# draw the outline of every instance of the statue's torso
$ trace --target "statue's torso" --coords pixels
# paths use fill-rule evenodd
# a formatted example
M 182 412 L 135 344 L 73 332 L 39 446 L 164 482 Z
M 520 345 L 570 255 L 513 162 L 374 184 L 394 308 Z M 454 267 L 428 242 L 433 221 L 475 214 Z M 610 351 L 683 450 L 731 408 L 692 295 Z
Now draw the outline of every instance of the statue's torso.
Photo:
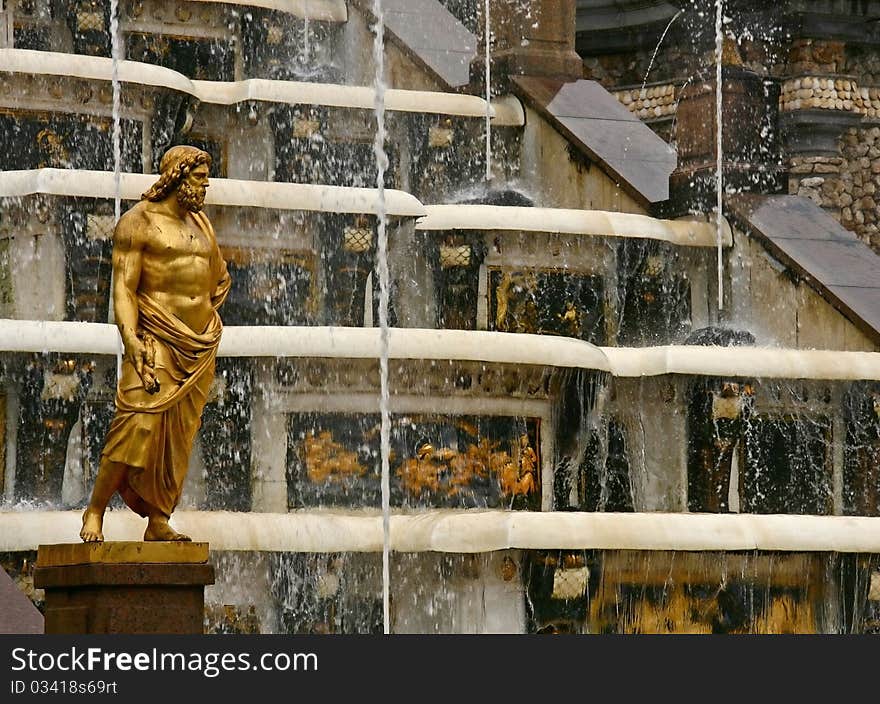
M 142 264 L 139 291 L 150 295 L 190 327 L 194 332 L 201 333 L 205 328 L 213 313 L 211 297 L 217 284 L 217 273 L 214 258 L 216 246 L 209 234 L 202 230 L 192 214 L 187 214 L 184 220 L 161 213 L 144 211 L 149 224 L 142 253 Z

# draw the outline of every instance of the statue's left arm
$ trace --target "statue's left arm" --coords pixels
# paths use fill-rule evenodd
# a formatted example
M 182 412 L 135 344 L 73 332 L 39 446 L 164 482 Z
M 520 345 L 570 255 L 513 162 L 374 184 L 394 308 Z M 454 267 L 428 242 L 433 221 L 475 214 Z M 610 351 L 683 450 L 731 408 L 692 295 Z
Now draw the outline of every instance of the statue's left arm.
M 212 306 L 216 309 L 220 307 L 225 300 L 229 292 L 231 285 L 231 278 L 228 271 L 227 265 L 218 249 L 216 255 L 219 261 L 220 276 L 214 291 L 211 297 Z
M 222 305 L 229 293 L 231 286 L 231 278 L 229 274 L 227 264 L 223 257 L 218 245 L 215 232 L 207 217 L 202 215 L 203 221 L 210 236 L 213 246 L 212 260 L 216 263 L 214 269 L 217 273 L 216 283 L 211 295 L 211 301 L 212 307 L 216 310 Z

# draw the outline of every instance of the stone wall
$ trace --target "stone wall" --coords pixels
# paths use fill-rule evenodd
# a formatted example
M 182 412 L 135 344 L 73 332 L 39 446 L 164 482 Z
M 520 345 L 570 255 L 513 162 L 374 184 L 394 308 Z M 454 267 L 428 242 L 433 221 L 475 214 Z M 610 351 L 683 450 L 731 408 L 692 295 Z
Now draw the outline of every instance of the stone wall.
M 689 47 L 675 46 L 673 42 L 669 47 L 663 46 L 654 57 L 653 49 L 642 49 L 629 53 L 607 54 L 583 57 L 585 77 L 599 82 L 609 90 L 622 86 L 641 86 L 646 79 L 648 83 L 669 82 L 683 83 L 692 72 L 700 65 L 703 53 L 692 51 Z
M 832 208 L 840 207 L 841 221 L 843 225 L 854 232 L 876 251 L 880 251 L 880 227 L 877 222 L 880 217 L 880 196 L 877 192 L 880 187 L 880 126 L 874 125 L 870 127 L 861 127 L 849 130 L 841 140 L 842 163 L 840 167 L 839 198 L 837 202 L 832 201 Z
M 840 140 L 840 156 L 793 157 L 790 162 L 789 192 L 809 198 L 825 209 L 845 227 L 855 233 L 876 251 L 880 251 L 880 175 L 880 125 L 854 127 L 848 130 Z
M 736 46 L 742 66 L 780 83 L 779 106 L 784 139 L 784 162 L 788 168 L 788 193 L 810 198 L 876 251 L 880 252 L 880 49 L 864 44 L 847 44 L 837 40 L 803 37 L 788 39 L 760 37 L 744 31 L 736 36 Z M 653 48 L 636 47 L 626 52 L 583 56 L 587 77 L 601 82 L 631 111 L 672 144 L 680 91 L 701 70 L 712 70 L 713 52 L 677 36 L 672 30 L 655 55 Z M 647 74 L 648 83 L 641 87 Z
M 772 70 L 782 81 L 780 108 L 783 115 L 813 114 L 817 131 L 825 118 L 842 113 L 860 115 L 862 120 L 843 129 L 837 142 L 836 154 L 814 154 L 804 151 L 789 156 L 789 193 L 809 197 L 876 251 L 880 251 L 880 204 L 877 193 L 880 178 L 880 52 L 873 46 L 799 37 L 792 41 L 786 60 Z

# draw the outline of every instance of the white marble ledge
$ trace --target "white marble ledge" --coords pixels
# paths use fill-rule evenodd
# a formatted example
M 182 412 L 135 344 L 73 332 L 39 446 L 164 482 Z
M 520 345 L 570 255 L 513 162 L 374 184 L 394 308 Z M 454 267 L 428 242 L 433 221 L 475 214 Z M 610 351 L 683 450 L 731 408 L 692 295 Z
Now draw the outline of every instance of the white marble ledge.
M 376 95 L 374 87 L 261 79 L 248 79 L 231 82 L 193 80 L 173 70 L 153 64 L 123 60 L 118 62 L 118 78 L 121 83 L 155 87 L 173 90 L 191 95 L 203 103 L 231 105 L 247 101 L 309 105 L 368 110 L 375 110 Z M 0 47 L 0 72 L 105 81 L 113 80 L 113 62 L 112 58 Z M 485 119 L 487 112 L 487 102 L 482 98 L 474 95 L 389 88 L 384 93 L 385 110 L 395 112 L 426 113 Z M 488 111 L 493 123 L 500 126 L 523 126 L 525 119 L 522 107 L 514 96 L 503 96 L 489 104 Z
M 880 352 L 793 349 L 749 346 L 729 347 L 670 345 L 643 348 L 609 347 L 600 348 L 609 360 L 612 374 L 618 377 L 637 377 L 670 374 L 768 379 L 794 379 L 840 381 L 879 380 L 880 376 Z
M 433 510 L 390 516 L 390 545 L 394 552 L 482 553 L 510 549 L 581 549 L 677 551 L 764 551 L 880 553 L 880 517 L 732 514 L 528 512 L 494 510 Z M 382 516 L 376 513 L 313 510 L 279 514 L 242 512 L 177 511 L 172 518 L 174 527 L 218 551 L 349 552 L 381 552 L 383 545 Z M 35 550 L 39 545 L 77 542 L 81 521 L 80 511 L 23 510 L 0 512 L 0 551 Z M 104 531 L 107 541 L 141 540 L 145 522 L 127 509 L 107 512 Z
M 723 217 L 720 232 L 716 223 L 698 219 L 662 220 L 645 215 L 605 211 L 475 204 L 441 204 L 425 206 L 427 214 L 417 222 L 416 229 L 430 231 L 467 230 L 496 231 L 513 231 L 655 239 L 681 246 L 715 247 L 719 244 L 729 248 L 732 244 L 732 233 L 727 219 Z
M 280 182 L 271 182 L 218 178 L 211 178 L 205 202 L 210 205 L 357 214 L 377 214 L 378 200 L 378 189 Z M 117 191 L 113 172 L 84 170 L 44 168 L 40 169 L 0 172 L 0 198 L 19 197 L 37 194 L 100 198 L 112 198 Z M 425 208 L 415 196 L 400 190 L 385 189 L 385 213 L 391 217 L 415 218 L 425 214 Z M 121 173 L 119 185 L 120 198 L 129 201 L 137 201 L 159 177 L 155 174 Z
M 600 347 L 572 338 L 504 332 L 393 328 L 389 332 L 389 355 L 391 359 L 474 361 L 503 364 L 528 364 L 603 371 L 620 378 L 676 375 L 772 379 L 806 379 L 832 381 L 880 380 L 880 352 L 786 349 L 762 347 L 666 346 L 638 348 Z M 226 326 L 218 354 L 227 357 L 378 359 L 382 351 L 379 328 L 359 328 L 316 326 Z M 115 355 L 120 350 L 118 333 L 114 325 L 96 323 L 0 319 L 0 352 L 50 352 Z
M 472 361 L 513 364 L 540 364 L 557 367 L 609 370 L 608 360 L 599 348 L 586 342 L 570 338 L 500 332 L 394 328 L 389 331 L 389 355 L 391 359 L 410 359 Z M 273 327 L 269 326 L 226 326 L 224 330 L 218 355 L 229 357 L 377 359 L 381 356 L 381 329 L 314 326 Z M 121 349 L 118 331 L 114 325 L 96 323 L 0 319 L 0 352 L 58 352 L 115 355 Z

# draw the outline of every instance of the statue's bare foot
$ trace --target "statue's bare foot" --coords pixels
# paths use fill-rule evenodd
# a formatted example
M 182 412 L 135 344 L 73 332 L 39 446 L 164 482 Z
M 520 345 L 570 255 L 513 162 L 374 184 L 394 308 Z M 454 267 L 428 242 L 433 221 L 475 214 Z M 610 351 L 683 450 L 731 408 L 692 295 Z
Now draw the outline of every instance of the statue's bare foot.
M 150 517 L 144 536 L 144 541 L 166 541 L 189 542 L 191 538 L 174 530 L 169 524 L 167 518 L 163 517 L 159 518 Z
M 102 531 L 103 519 L 103 515 L 96 511 L 86 509 L 83 515 L 83 526 L 80 533 L 81 539 L 85 542 L 104 542 L 104 537 Z

